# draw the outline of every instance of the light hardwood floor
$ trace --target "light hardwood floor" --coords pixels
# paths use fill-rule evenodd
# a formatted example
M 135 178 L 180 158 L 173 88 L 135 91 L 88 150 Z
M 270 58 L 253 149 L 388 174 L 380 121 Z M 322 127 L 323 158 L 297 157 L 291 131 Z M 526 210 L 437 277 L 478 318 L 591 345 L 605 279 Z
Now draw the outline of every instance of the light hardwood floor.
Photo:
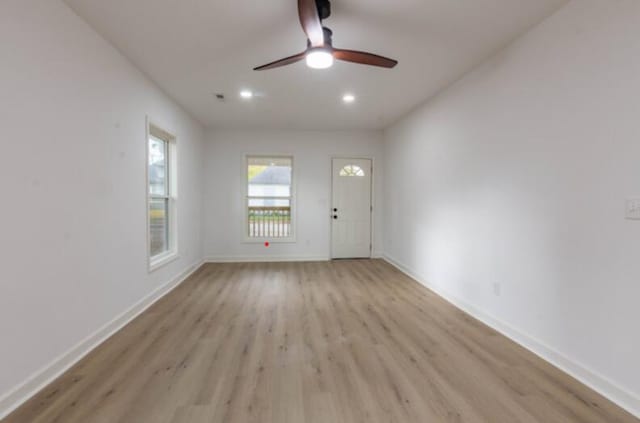
M 143 423 L 259 423 L 483 422 L 604 423 L 639 421 L 584 386 L 452 306 L 381 260 L 319 263 L 207 264 L 189 279 L 2 422 L 7 423 L 115 423 L 120 422 Z

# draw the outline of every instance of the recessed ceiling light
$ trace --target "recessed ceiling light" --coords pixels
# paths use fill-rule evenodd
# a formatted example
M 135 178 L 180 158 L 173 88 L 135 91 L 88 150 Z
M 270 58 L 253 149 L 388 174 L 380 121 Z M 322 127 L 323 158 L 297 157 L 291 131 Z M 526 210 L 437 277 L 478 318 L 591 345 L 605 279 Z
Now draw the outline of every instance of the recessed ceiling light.
M 240 96 L 244 99 L 249 99 L 253 98 L 254 95 L 252 91 L 248 90 L 243 90 L 240 92 Z
M 352 94 L 345 94 L 343 97 L 343 101 L 346 103 L 353 103 L 356 99 L 354 95 Z

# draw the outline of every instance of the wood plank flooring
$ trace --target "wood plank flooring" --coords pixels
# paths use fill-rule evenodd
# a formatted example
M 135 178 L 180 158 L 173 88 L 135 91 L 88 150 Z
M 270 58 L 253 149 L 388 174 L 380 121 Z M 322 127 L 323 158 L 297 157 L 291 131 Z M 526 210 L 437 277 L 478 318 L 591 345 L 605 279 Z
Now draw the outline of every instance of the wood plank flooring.
M 383 261 L 367 260 L 317 263 L 212 264 L 203 266 L 191 278 L 140 316 L 3 421 L 7 423 L 205 423 L 309 423 L 469 422 L 504 423 L 529 422 L 596 423 L 639 422 L 634 417 L 502 336 L 442 300 Z

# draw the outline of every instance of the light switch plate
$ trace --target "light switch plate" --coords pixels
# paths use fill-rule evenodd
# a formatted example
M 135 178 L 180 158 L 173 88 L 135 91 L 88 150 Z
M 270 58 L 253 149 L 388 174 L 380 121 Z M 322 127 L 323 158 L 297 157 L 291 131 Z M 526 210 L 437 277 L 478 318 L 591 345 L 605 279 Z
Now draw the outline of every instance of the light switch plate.
M 640 198 L 631 198 L 627 199 L 626 210 L 626 218 L 630 220 L 640 220 Z

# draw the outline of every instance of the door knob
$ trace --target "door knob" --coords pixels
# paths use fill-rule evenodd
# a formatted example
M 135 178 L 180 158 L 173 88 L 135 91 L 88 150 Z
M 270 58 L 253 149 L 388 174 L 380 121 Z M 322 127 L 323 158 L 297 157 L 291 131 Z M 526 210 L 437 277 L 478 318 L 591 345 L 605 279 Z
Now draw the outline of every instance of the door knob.
M 333 219 L 338 219 L 338 216 L 337 215 L 333 215 Z
M 339 210 L 336 208 L 334 208 L 333 211 L 336 212 Z

